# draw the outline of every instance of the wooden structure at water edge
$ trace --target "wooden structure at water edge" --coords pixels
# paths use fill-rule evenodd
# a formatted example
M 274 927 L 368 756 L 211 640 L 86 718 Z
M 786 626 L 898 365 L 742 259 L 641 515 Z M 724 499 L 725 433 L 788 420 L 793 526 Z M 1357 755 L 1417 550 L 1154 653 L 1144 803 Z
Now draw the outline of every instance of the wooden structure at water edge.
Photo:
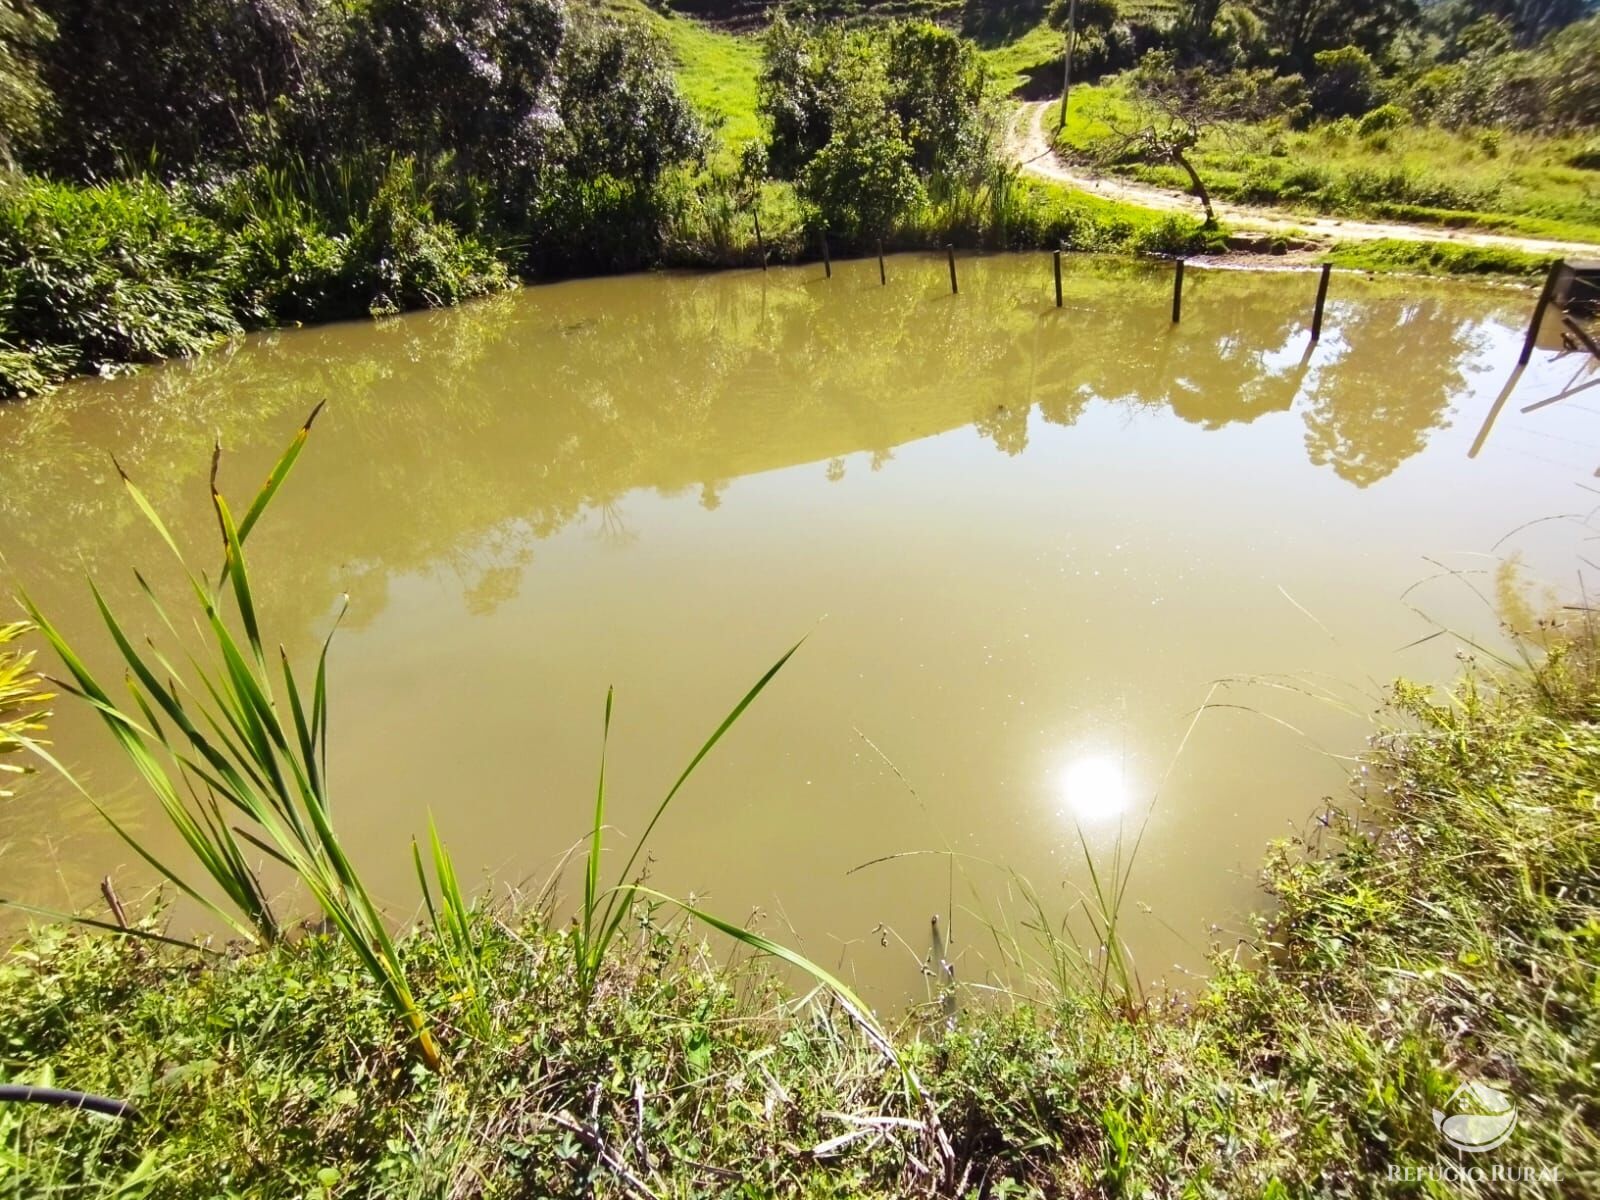
M 1551 349 L 1572 349 L 1580 346 L 1600 358 L 1600 341 L 1582 321 L 1600 314 L 1600 259 L 1561 261 L 1552 264 L 1530 322 L 1519 363 L 1527 364 L 1536 345 Z M 1545 320 L 1553 309 L 1554 321 Z

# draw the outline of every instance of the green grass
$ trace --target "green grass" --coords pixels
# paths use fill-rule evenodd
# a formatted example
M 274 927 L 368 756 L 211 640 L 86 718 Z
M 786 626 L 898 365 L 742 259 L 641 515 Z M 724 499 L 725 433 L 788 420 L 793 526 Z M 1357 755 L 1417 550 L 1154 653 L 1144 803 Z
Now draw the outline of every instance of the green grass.
M 1399 272 L 1435 275 L 1493 275 L 1535 278 L 1542 276 L 1549 268 L 1553 258 L 1505 248 L 1463 245 L 1452 243 L 1381 239 L 1336 244 L 1324 259 L 1341 268 L 1378 272 Z
M 1600 171 L 1569 165 L 1584 143 L 1583 137 L 1553 138 L 1494 131 L 1453 131 L 1425 125 L 1408 125 L 1361 135 L 1353 121 L 1325 122 L 1299 132 L 1273 124 L 1204 139 L 1195 162 L 1215 196 L 1245 203 L 1279 205 L 1297 211 L 1486 229 L 1530 236 L 1600 243 Z M 1065 152 L 1091 158 L 1117 126 L 1132 127 L 1135 113 L 1122 82 L 1116 80 L 1075 90 L 1063 145 Z M 1162 186 L 1185 190 L 1188 183 L 1179 168 L 1126 162 L 1113 165 L 1119 173 Z
M 722 30 L 687 16 L 651 7 L 639 0 L 600 0 L 602 7 L 623 20 L 640 21 L 666 39 L 677 69 L 676 76 L 681 90 L 717 140 L 712 166 L 729 170 L 737 164 L 739 151 L 762 135 L 756 111 L 761 52 L 759 36 Z
M 1063 36 L 1061 31 L 1041 22 L 1015 39 L 983 48 L 983 55 L 998 85 L 1008 92 L 1015 92 L 1029 83 L 1034 73 L 1049 64 L 1060 64 L 1063 54 Z M 1053 84 L 1059 90 L 1059 78 Z
M 527 906 L 471 909 L 460 929 L 482 967 L 474 993 L 461 987 L 450 939 L 429 922 L 397 939 L 411 979 L 453 1053 L 447 1076 L 422 1071 L 346 942 L 313 933 L 208 963 L 177 949 L 42 926 L 0 962 L 0 1077 L 134 1099 L 144 1120 L 110 1125 L 59 1109 L 0 1104 L 0 1188 L 15 1194 L 298 1197 L 379 1194 L 750 1196 L 1508 1195 L 1489 1169 L 1560 1171 L 1562 1180 L 1517 1184 L 1517 1196 L 1588 1195 L 1600 1188 L 1600 1137 L 1593 1116 L 1600 1028 L 1600 706 L 1592 637 L 1581 621 L 1546 636 L 1548 658 L 1495 679 L 1475 669 L 1447 694 L 1398 684 L 1387 732 L 1367 755 L 1368 778 L 1387 781 L 1378 822 L 1332 810 L 1310 840 L 1276 847 L 1265 872 L 1276 910 L 1253 927 L 1247 960 L 1219 946 L 1213 977 L 1194 996 L 1109 1006 L 1069 977 L 1022 999 L 964 988 L 953 1020 L 938 1005 L 906 1014 L 887 1032 L 932 1110 L 914 1103 L 872 1033 L 823 993 L 790 995 L 758 958 L 715 959 L 668 908 L 646 899 L 587 988 L 572 931 Z M 1515 1132 L 1502 1148 L 1469 1160 L 1443 1147 L 1431 1114 L 1473 1080 L 1507 1093 L 1519 1108 Z M 1391 1174 L 1480 1166 L 1485 1175 L 1426 1190 Z
M 760 66 L 760 46 L 756 38 L 714 30 L 687 17 L 671 16 L 660 19 L 679 68 L 678 78 L 686 96 L 718 136 L 723 161 L 733 163 L 744 146 L 758 139 L 761 133 L 756 113 L 756 87 Z

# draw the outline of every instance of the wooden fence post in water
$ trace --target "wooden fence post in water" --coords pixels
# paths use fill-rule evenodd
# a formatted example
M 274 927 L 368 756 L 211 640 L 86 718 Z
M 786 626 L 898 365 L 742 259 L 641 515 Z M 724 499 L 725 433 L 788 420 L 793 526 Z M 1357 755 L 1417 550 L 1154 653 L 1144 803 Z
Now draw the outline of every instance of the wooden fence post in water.
M 880 285 L 886 285 L 886 272 L 884 260 L 883 246 L 881 238 L 877 242 L 877 251 L 878 263 L 880 271 Z
M 1558 260 L 1551 267 L 1548 273 L 1539 299 L 1533 313 L 1518 362 L 1524 366 L 1530 361 L 1545 311 L 1553 297 L 1556 285 L 1565 262 Z
M 825 278 L 831 279 L 831 261 L 829 251 L 828 240 L 825 228 L 821 233 L 821 247 L 825 270 Z
M 1063 306 L 1063 296 L 1061 266 L 1062 253 L 1059 248 L 1054 251 L 1054 271 L 1055 305 L 1059 308 Z
M 1181 316 L 1183 280 L 1185 261 L 1179 257 L 1176 261 L 1172 309 L 1172 323 L 1179 323 Z
M 947 244 L 947 257 L 952 294 L 958 294 L 958 290 L 955 258 L 953 244 Z
M 1320 339 L 1325 303 L 1329 285 L 1331 270 L 1331 264 L 1323 264 L 1314 306 L 1311 330 L 1311 339 L 1314 342 Z
M 762 268 L 765 272 L 768 267 L 767 259 L 759 219 L 759 209 L 753 209 L 754 227 L 755 236 L 761 261 Z

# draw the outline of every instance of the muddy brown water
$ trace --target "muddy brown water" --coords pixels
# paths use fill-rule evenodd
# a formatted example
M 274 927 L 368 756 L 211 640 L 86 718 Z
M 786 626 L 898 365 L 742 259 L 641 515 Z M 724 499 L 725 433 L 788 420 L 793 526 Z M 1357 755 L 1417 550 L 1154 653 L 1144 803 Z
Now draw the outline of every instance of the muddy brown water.
M 6 572 L 109 665 L 82 579 L 90 571 L 141 630 L 134 565 L 170 583 L 166 552 L 115 483 L 113 452 L 201 561 L 218 557 L 205 489 L 213 437 L 221 437 L 225 491 L 248 494 L 314 402 L 329 401 L 298 469 L 252 540 L 270 636 L 307 664 L 347 593 L 351 606 L 333 649 L 331 768 L 337 824 L 397 918 L 416 905 L 408 843 L 433 813 L 464 874 L 492 892 L 542 883 L 590 817 L 606 686 L 618 689 L 609 772 L 617 845 L 624 844 L 721 716 L 787 646 L 806 644 L 685 790 L 651 844 L 651 883 L 793 943 L 889 1004 L 920 995 L 930 913 L 946 913 L 961 978 L 1010 980 L 986 922 L 1027 937 L 1011 871 L 1029 877 L 1053 918 L 1071 913 L 1089 887 L 1084 845 L 1103 870 L 1144 829 L 1124 903 L 1123 930 L 1146 979 L 1204 970 L 1208 946 L 1238 944 L 1268 842 L 1312 830 L 1325 797 L 1351 800 L 1350 772 L 1389 679 L 1449 680 L 1465 653 L 1501 647 L 1509 578 L 1574 594 L 1600 480 L 1600 389 L 1523 414 L 1520 408 L 1596 377 L 1578 356 L 1539 351 L 1474 458 L 1468 455 L 1513 367 L 1531 297 L 1521 290 L 1335 275 L 1323 341 L 1308 345 L 1312 274 L 1191 271 L 1181 326 L 1170 325 L 1170 267 L 1070 259 L 1064 308 L 1054 308 L 1048 255 L 961 259 L 961 295 L 951 297 L 942 257 L 896 256 L 882 288 L 873 261 L 775 271 L 602 279 L 538 287 L 462 310 L 251 337 L 230 350 L 0 408 L 0 541 Z M 0 895 L 52 906 L 94 903 L 103 873 L 137 896 L 148 872 L 62 784 L 39 775 L 0 808 Z M 51 729 L 57 753 L 132 828 L 175 859 L 174 842 L 91 716 L 62 701 Z

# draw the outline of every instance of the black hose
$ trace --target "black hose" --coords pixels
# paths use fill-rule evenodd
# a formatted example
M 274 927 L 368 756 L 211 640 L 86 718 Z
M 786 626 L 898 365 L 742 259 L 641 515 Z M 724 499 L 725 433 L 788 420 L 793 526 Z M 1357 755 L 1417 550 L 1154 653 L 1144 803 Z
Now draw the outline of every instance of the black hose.
M 70 1090 L 20 1085 L 0 1085 L 0 1101 L 19 1101 L 73 1107 L 105 1115 L 134 1120 L 138 1118 L 138 1112 L 129 1102 Z

